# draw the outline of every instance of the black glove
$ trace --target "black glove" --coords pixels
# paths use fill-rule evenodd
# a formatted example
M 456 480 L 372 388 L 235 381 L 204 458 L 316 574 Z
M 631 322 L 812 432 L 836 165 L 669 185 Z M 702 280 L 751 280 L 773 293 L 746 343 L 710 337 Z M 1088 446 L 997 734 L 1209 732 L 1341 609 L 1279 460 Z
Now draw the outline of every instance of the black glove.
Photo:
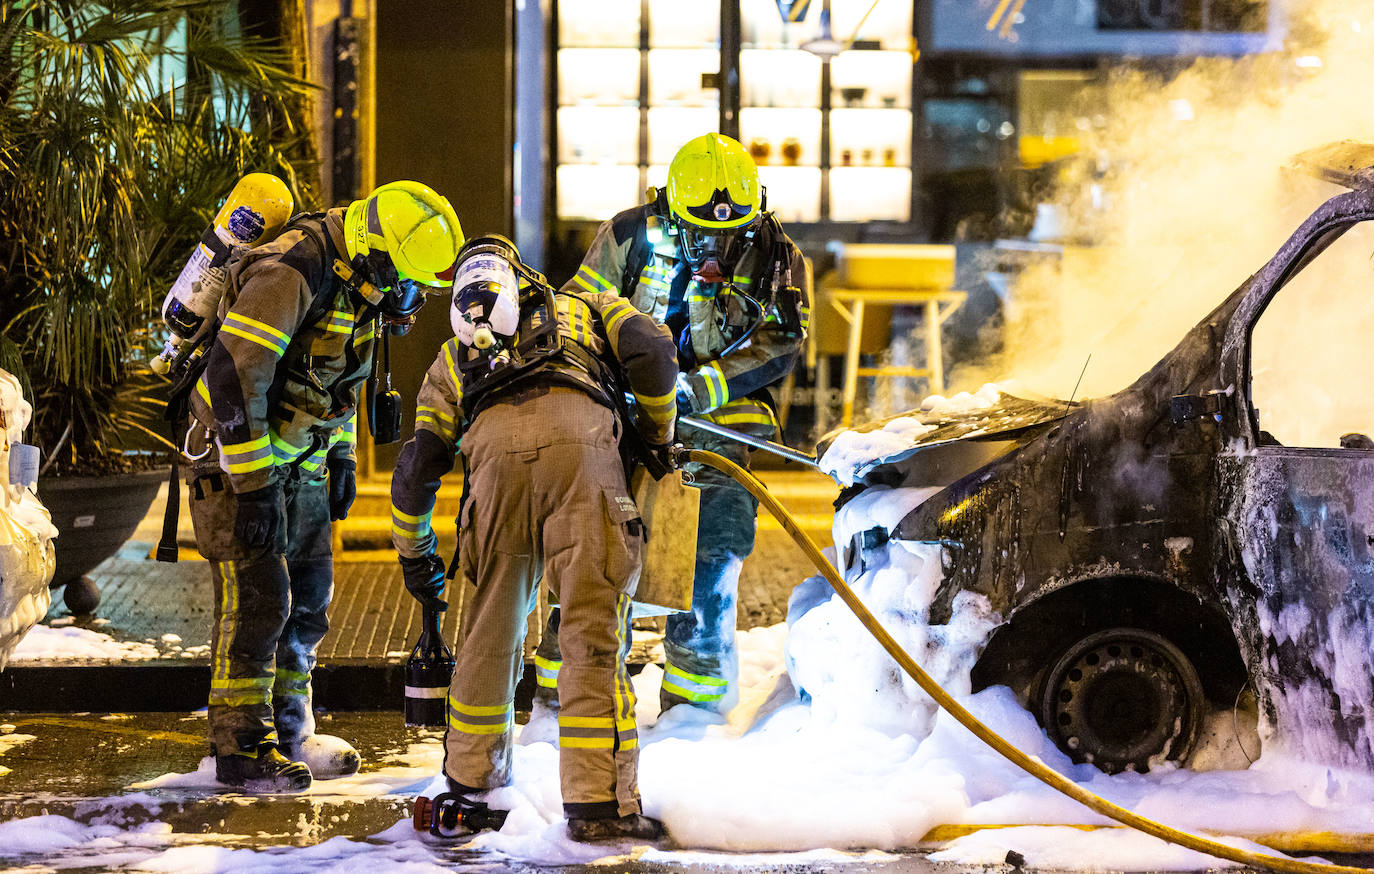
M 646 443 L 650 460 L 646 460 L 645 466 L 650 475 L 656 480 L 661 479 L 677 467 L 671 444 L 662 444 Z
M 347 518 L 349 510 L 356 497 L 356 464 L 353 460 L 341 458 L 335 459 L 331 458 L 328 463 L 329 481 L 329 501 L 331 521 L 339 521 Z
M 234 523 L 234 534 L 237 539 L 251 548 L 261 548 L 273 543 L 282 521 L 280 487 L 275 484 L 257 490 L 236 494 L 237 508 Z
M 448 604 L 440 598 L 444 588 L 445 576 L 445 564 L 434 552 L 424 556 L 412 558 L 402 556 L 400 558 L 405 586 L 410 593 L 423 607 L 439 612 L 447 610 Z

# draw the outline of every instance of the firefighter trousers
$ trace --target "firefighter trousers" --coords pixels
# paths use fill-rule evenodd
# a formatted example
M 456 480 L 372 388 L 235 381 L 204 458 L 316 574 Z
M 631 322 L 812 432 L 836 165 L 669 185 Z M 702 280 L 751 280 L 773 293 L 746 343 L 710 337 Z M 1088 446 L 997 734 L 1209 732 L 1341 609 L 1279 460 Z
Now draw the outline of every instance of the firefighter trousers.
M 738 582 L 743 560 L 754 550 L 758 501 L 728 475 L 704 465 L 692 463 L 685 468 L 701 491 L 698 537 L 691 612 L 668 614 L 664 639 L 665 675 L 660 690 L 660 706 L 663 711 L 682 702 L 717 712 L 727 712 L 737 701 L 738 656 L 735 638 Z M 559 706 L 562 660 L 560 652 L 560 609 L 553 611 L 536 653 L 536 698 L 554 710 Z M 749 451 L 736 442 L 717 438 L 702 431 L 683 428 L 686 445 L 718 453 L 747 468 Z
M 214 589 L 214 619 L 211 638 L 212 668 L 208 713 L 211 754 L 253 753 L 264 740 L 286 746 L 314 733 L 310 675 L 316 661 L 316 648 L 328 629 L 327 611 L 333 591 L 333 568 L 327 483 L 325 477 L 290 468 L 278 468 L 273 477 L 281 482 L 284 525 L 271 544 L 254 550 L 233 536 L 237 502 L 212 445 L 209 454 L 192 465 L 187 475 L 191 514 L 199 551 L 210 562 Z
M 559 634 L 563 656 L 562 709 L 559 716 L 560 778 L 566 816 L 596 820 L 641 812 L 637 780 L 638 743 L 634 715 L 635 700 L 626 667 L 629 596 L 641 569 L 642 534 L 638 511 L 629 495 L 617 446 L 619 426 L 614 413 L 579 390 L 554 386 L 522 390 L 480 412 L 462 441 L 468 477 L 468 498 L 459 515 L 459 565 L 466 584 L 477 586 L 462 619 L 461 641 L 448 697 L 445 775 L 468 790 L 478 791 L 505 785 L 511 777 L 514 690 L 522 668 L 523 642 L 539 578 L 564 605 Z

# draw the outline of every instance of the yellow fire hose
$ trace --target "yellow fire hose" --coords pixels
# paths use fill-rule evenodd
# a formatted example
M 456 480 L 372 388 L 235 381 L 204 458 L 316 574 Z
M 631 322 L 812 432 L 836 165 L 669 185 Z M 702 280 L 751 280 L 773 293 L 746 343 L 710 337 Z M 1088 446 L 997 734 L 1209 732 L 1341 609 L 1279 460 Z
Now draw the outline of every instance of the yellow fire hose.
M 803 550 L 858 619 L 926 694 L 976 736 L 1024 771 L 1092 810 L 1142 832 L 1196 851 L 1243 864 L 1298 874 L 1371 874 L 1374 869 L 1315 863 L 1239 849 L 1155 822 L 1090 792 L 1016 748 L 980 721 L 946 692 L 905 652 L 859 599 L 811 538 L 798 527 L 793 517 L 751 473 L 723 456 L 706 450 L 688 449 L 679 453 L 679 458 L 707 465 L 730 475 L 762 503 Z

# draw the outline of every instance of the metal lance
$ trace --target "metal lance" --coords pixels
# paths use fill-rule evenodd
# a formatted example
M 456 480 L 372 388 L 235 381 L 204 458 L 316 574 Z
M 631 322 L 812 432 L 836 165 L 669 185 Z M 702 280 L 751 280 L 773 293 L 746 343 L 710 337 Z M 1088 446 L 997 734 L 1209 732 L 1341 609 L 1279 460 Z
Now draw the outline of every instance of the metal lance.
M 426 607 L 422 611 L 422 630 L 418 641 L 407 662 L 405 692 L 405 725 L 410 726 L 443 727 L 445 723 L 446 694 L 453 674 L 455 662 L 452 652 L 445 643 L 441 632 L 439 611 Z

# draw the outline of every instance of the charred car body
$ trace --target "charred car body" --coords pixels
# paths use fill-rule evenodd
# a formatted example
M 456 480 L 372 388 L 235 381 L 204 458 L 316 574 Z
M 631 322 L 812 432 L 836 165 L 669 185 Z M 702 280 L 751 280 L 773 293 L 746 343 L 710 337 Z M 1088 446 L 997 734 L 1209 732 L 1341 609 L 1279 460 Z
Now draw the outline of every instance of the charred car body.
M 1183 338 L 1156 366 L 1118 394 L 1073 404 L 1009 397 L 991 409 L 934 419 L 912 449 L 871 462 L 857 472 L 856 485 L 944 486 L 891 530 L 858 534 L 845 559 L 852 563 L 882 537 L 942 543 L 945 575 L 929 613 L 932 624 L 947 622 L 958 592 L 980 592 L 1004 618 L 973 669 L 974 689 L 1001 683 L 1015 688 L 1065 753 L 1111 772 L 1187 758 L 1210 707 L 1232 707 L 1246 687 L 1255 691 L 1264 726 L 1280 738 L 1320 726 L 1304 743 L 1321 760 L 1374 771 L 1374 713 L 1370 663 L 1374 656 L 1374 442 L 1354 434 L 1338 448 L 1283 447 L 1261 428 L 1251 394 L 1251 342 L 1255 323 L 1293 277 L 1353 226 L 1374 219 L 1374 190 L 1352 166 L 1342 180 L 1358 190 L 1331 198 L 1301 225 L 1274 257 Z

